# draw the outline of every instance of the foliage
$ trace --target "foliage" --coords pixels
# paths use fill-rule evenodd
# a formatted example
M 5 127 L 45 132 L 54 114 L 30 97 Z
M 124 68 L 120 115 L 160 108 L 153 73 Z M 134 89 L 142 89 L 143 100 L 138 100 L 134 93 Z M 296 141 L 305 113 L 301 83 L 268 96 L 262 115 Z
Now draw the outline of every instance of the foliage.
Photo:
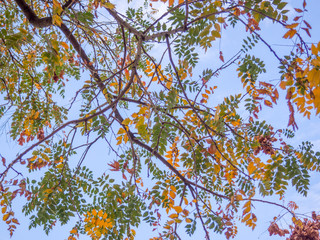
M 103 0 L 56 0 L 50 1 L 6 0 L 0 2 L 0 87 L 1 95 L 0 115 L 8 135 L 21 146 L 15 159 L 7 159 L 5 150 L 1 149 L 3 169 L 0 174 L 0 202 L 2 214 L 11 236 L 19 223 L 15 213 L 14 200 L 25 197 L 26 203 L 22 211 L 31 218 L 30 227 L 42 226 L 47 234 L 58 222 L 65 224 L 75 217 L 78 221 L 71 229 L 67 239 L 78 239 L 82 233 L 94 239 L 134 239 L 138 228 L 143 222 L 152 226 L 156 239 L 179 239 L 182 232 L 190 235 L 203 230 L 207 240 L 214 233 L 224 233 L 227 239 L 235 237 L 237 233 L 237 219 L 254 230 L 257 220 L 254 210 L 255 202 L 275 205 L 292 214 L 294 226 L 319 225 L 314 216 L 315 223 L 299 220 L 295 212 L 298 206 L 291 202 L 287 205 L 266 201 L 263 197 L 277 194 L 282 200 L 290 184 L 302 195 L 307 195 L 311 171 L 320 171 L 320 153 L 312 151 L 312 143 L 306 142 L 297 147 L 288 144 L 287 140 L 294 137 L 294 131 L 287 129 L 277 129 L 262 119 L 259 113 L 266 107 L 274 107 L 279 100 L 279 93 L 285 93 L 289 114 L 288 128 L 296 129 L 295 111 L 310 119 L 311 113 L 320 114 L 320 44 L 307 45 L 302 35 L 310 35 L 311 25 L 304 20 L 307 3 L 303 1 L 301 8 L 295 8 L 292 21 L 284 0 L 197 0 L 187 1 L 161 0 L 120 2 Z M 285 55 L 278 53 L 263 37 L 262 23 L 268 21 L 284 30 L 283 40 L 294 40 L 295 46 Z M 233 95 L 226 95 L 222 101 L 212 101 L 219 88 L 214 79 L 235 66 L 243 88 Z M 235 55 L 227 60 L 220 45 L 224 34 L 233 28 L 243 30 L 242 49 L 234 49 Z M 262 80 L 261 76 L 269 71 L 264 60 L 253 51 L 257 45 L 266 49 L 279 64 L 279 81 L 275 84 Z M 87 152 L 101 142 L 114 154 L 87 159 Z M 215 63 L 220 62 L 220 66 L 205 68 L 197 63 L 208 53 Z M 107 163 L 98 167 L 106 171 L 100 177 L 89 168 L 98 163 L 100 157 Z M 275 222 L 269 228 L 270 233 L 283 236 L 290 231 L 279 229 Z M 292 226 L 293 239 L 301 229 Z M 312 229 L 314 235 L 319 229 Z

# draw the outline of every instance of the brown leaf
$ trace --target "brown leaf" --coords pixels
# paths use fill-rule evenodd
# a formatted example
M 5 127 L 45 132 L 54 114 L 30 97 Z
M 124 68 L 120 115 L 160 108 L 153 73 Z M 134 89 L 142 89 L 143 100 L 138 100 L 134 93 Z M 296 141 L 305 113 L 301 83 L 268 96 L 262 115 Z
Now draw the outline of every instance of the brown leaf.
M 113 163 L 109 164 L 107 164 L 113 168 L 113 169 L 110 170 L 112 171 L 119 171 L 120 170 L 120 166 L 119 162 L 115 161 Z
M 298 8 L 294 8 L 296 12 L 301 13 L 304 11 Z
M 211 154 L 215 154 L 217 152 L 217 148 L 216 148 L 215 144 L 212 143 L 208 149 L 208 152 Z

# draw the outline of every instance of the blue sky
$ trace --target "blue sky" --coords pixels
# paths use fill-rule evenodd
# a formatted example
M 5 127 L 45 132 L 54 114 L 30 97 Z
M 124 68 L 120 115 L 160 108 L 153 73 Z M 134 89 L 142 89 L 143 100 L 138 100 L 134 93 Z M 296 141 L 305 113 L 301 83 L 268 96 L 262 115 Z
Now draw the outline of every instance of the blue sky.
M 254 239 L 264 240 L 271 239 L 280 239 L 278 238 L 270 237 L 267 231 L 268 225 L 274 216 L 281 214 L 281 209 L 259 203 L 255 204 L 258 221 L 256 230 L 252 232 L 251 229 L 239 224 L 239 231 L 238 235 L 235 239 L 241 240 Z M 38 240 L 64 239 L 68 236 L 68 232 L 72 223 L 62 227 L 57 226 L 48 237 L 40 228 L 28 230 L 29 219 L 22 217 L 20 220 L 21 224 L 14 234 L 12 240 L 29 239 Z M 309 194 L 307 198 L 300 196 L 293 190 L 288 191 L 286 199 L 296 201 L 300 207 L 299 213 L 310 213 L 311 210 L 320 211 L 320 179 L 319 174 L 312 174 L 312 179 Z M 296 136 L 292 144 L 297 145 L 302 141 L 308 140 L 315 144 L 315 149 L 320 150 L 320 137 L 319 118 L 313 116 L 311 120 L 296 115 L 299 128 L 296 132 Z M 217 102 L 221 101 L 226 95 L 236 93 L 241 87 L 240 82 L 236 75 L 235 71 L 228 71 L 221 74 L 218 78 L 212 81 L 216 81 L 219 86 L 214 97 L 210 101 Z M 278 128 L 285 128 L 288 121 L 288 111 L 285 101 L 280 101 L 278 106 L 271 109 L 266 107 L 260 116 L 273 124 Z M 288 44 L 288 41 L 285 42 L 279 38 L 284 34 L 284 31 L 276 27 L 271 22 L 266 22 L 260 27 L 264 29 L 262 36 L 277 50 L 283 52 L 288 51 L 289 46 L 279 46 L 279 44 Z M 318 12 L 320 8 L 320 2 L 317 0 L 309 0 L 307 5 L 308 11 L 305 18 L 313 27 L 310 42 L 316 42 L 320 41 L 320 16 Z M 234 52 L 229 50 L 241 45 L 242 40 L 241 36 L 245 30 L 236 29 L 234 31 L 223 33 L 221 44 L 221 49 L 224 53 L 225 60 L 232 56 Z M 109 156 L 109 152 L 103 144 L 99 143 L 87 156 L 87 163 L 91 158 L 100 159 L 91 166 L 95 173 L 100 174 L 109 169 L 103 156 L 110 158 L 115 156 Z M 262 77 L 266 80 L 279 78 L 277 63 L 265 46 L 259 45 L 255 50 L 258 56 L 266 61 L 269 66 L 267 74 Z M 16 143 L 11 141 L 8 136 L 2 134 L 0 138 L 1 154 L 6 154 L 5 156 L 8 161 L 14 158 L 18 147 Z M 219 65 L 210 59 L 217 59 L 217 51 L 214 49 L 208 51 L 207 55 L 201 56 L 199 65 L 207 67 L 218 67 Z M 144 224 L 137 232 L 137 239 L 148 239 L 151 228 Z M 6 231 L 6 226 L 1 220 L 0 225 L 0 240 L 5 240 L 9 239 L 9 235 Z M 203 239 L 203 232 L 199 226 L 198 231 L 192 238 L 185 237 L 184 239 Z M 302 0 L 291 0 L 289 7 L 300 7 Z M 23 204 L 22 202 L 15 202 L 17 209 L 21 208 Z M 225 239 L 223 235 L 212 238 L 217 240 L 221 239 Z M 90 239 L 83 236 L 79 239 Z M 274 197 L 269 200 L 278 200 Z M 286 227 L 284 220 L 282 224 Z M 18 211 L 16 211 L 17 216 L 19 217 Z

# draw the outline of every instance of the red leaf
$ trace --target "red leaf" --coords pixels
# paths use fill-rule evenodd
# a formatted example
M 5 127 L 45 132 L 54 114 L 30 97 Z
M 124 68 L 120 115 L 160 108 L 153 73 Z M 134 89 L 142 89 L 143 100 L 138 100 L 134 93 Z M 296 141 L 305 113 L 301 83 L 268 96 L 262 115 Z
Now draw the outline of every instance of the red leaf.
M 120 170 L 120 166 L 119 162 L 115 161 L 113 163 L 109 164 L 107 164 L 113 168 L 113 169 L 110 170 L 112 171 L 119 171 Z
M 127 180 L 127 178 L 124 173 L 122 175 L 123 179 Z
M 25 141 L 24 137 L 22 136 L 24 135 L 20 135 L 20 138 L 18 140 L 19 145 L 21 145 L 22 146 Z
M 2 158 L 2 162 L 3 166 L 6 166 L 6 160 L 3 156 Z
M 292 20 L 297 21 L 303 16 L 297 16 Z
M 304 11 L 298 8 L 294 8 L 296 12 L 300 13 Z
M 125 169 L 129 172 L 127 173 L 133 174 L 134 173 L 134 169 Z
M 224 58 L 221 50 L 220 52 L 219 55 L 220 53 L 219 59 L 223 62 L 224 62 Z
M 303 21 L 309 29 L 312 29 L 311 25 L 306 21 L 304 19 Z
M 217 152 L 217 148 L 216 148 L 215 144 L 211 144 L 209 148 L 208 147 L 208 152 L 211 154 L 215 154 Z
M 304 31 L 305 29 L 305 31 L 308 35 L 310 38 L 311 36 L 310 32 L 308 28 L 302 28 Z

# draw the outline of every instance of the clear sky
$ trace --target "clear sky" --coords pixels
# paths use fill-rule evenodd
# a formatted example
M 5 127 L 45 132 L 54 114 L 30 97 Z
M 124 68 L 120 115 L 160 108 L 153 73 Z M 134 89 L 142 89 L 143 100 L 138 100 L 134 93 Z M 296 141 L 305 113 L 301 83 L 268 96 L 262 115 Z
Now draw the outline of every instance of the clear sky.
M 275 207 L 257 203 L 255 204 L 258 221 L 256 230 L 252 232 L 251 229 L 239 224 L 239 235 L 234 239 L 241 240 L 251 240 L 257 239 L 261 240 L 274 239 L 280 239 L 277 237 L 270 237 L 267 231 L 268 225 L 274 216 L 282 213 L 281 210 Z M 48 237 L 40 228 L 28 230 L 29 220 L 16 211 L 17 216 L 20 220 L 21 224 L 15 232 L 13 236 L 12 240 L 30 239 L 37 240 L 49 240 L 64 239 L 68 236 L 68 232 L 72 223 L 62 227 L 57 226 Z M 300 207 L 300 213 L 310 213 L 311 210 L 320 211 L 320 178 L 318 174 L 313 174 L 309 194 L 307 198 L 302 197 L 292 190 L 288 191 L 286 199 L 296 201 Z M 313 117 L 309 120 L 296 115 L 297 121 L 299 128 L 296 132 L 296 136 L 292 144 L 297 145 L 303 141 L 309 140 L 315 145 L 315 149 L 320 151 L 320 122 L 318 117 Z M 215 80 L 220 87 L 217 89 L 215 97 L 211 101 L 219 102 L 225 95 L 236 93 L 241 86 L 240 81 L 236 76 L 236 72 L 227 70 Z M 105 158 L 114 158 L 102 143 L 95 146 L 93 150 L 89 152 L 86 162 L 97 174 L 101 174 L 109 168 L 105 162 Z M 280 101 L 278 106 L 274 108 L 265 108 L 261 116 L 279 128 L 286 128 L 288 120 L 288 111 L 285 101 Z M 287 45 L 288 41 L 284 42 L 278 37 L 284 35 L 283 31 L 276 27 L 270 22 L 266 22 L 260 27 L 263 29 L 262 36 L 278 51 L 284 52 L 289 50 L 291 46 L 285 46 L 281 44 Z M 313 27 L 310 42 L 316 42 L 320 41 L 320 16 L 318 12 L 320 8 L 320 1 L 316 0 L 308 0 L 307 3 L 308 12 L 305 18 Z M 221 44 L 221 49 L 224 53 L 225 60 L 232 56 L 234 53 L 235 46 L 241 46 L 242 40 L 243 29 L 236 29 L 233 31 L 227 32 L 223 32 Z M 277 64 L 266 47 L 260 45 L 254 50 L 258 56 L 267 62 L 267 68 L 268 72 L 263 76 L 266 80 L 279 79 Z M 9 161 L 14 158 L 18 145 L 10 140 L 9 137 L 1 133 L 0 138 L 1 154 L 5 154 L 5 158 Z M 217 50 L 214 48 L 204 56 L 201 55 L 199 65 L 208 67 L 217 66 L 215 62 L 209 61 L 216 58 Z M 143 225 L 137 231 L 137 239 L 148 239 L 151 227 Z M 0 220 L 0 240 L 10 240 L 9 235 L 6 229 L 6 225 Z M 204 236 L 202 230 L 198 225 L 198 233 L 189 238 L 186 235 L 184 239 L 202 239 Z M 301 7 L 301 0 L 292 0 L 288 2 L 290 8 L 297 7 Z M 15 202 L 17 209 L 21 208 L 24 203 L 20 202 Z M 225 239 L 224 235 L 212 238 L 216 240 Z M 99 159 L 92 164 L 88 160 L 92 158 Z M 90 239 L 81 235 L 81 240 Z M 270 200 L 276 200 L 276 198 L 270 198 Z M 286 227 L 284 220 L 282 223 Z M 195 73 L 194 76 L 200 75 Z

